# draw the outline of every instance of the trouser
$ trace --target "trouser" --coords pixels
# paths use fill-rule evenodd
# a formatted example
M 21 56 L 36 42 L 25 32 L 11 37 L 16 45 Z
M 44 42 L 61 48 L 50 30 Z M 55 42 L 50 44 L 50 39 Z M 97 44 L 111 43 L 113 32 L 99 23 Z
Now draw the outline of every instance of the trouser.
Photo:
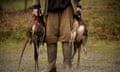
M 67 7 L 64 11 L 54 12 L 48 12 L 48 14 L 46 24 L 46 36 L 47 48 L 48 64 L 47 71 L 44 72 L 56 72 L 56 67 L 57 51 L 57 41 L 61 41 L 62 43 L 63 58 L 64 58 L 63 62 L 65 70 L 64 68 L 64 71 L 66 72 L 70 72 L 70 71 L 72 64 L 71 60 L 72 56 L 72 50 L 70 46 L 69 45 L 70 36 L 71 32 L 71 28 L 73 19 L 73 16 L 72 7 L 71 6 Z
M 73 11 L 71 6 L 68 6 L 65 10 L 56 12 L 48 12 L 48 16 L 46 18 L 46 42 L 49 43 L 56 43 L 57 41 L 68 42 L 70 40 L 71 36 L 70 37 L 71 32 L 71 28 L 73 23 L 73 12 L 71 11 Z

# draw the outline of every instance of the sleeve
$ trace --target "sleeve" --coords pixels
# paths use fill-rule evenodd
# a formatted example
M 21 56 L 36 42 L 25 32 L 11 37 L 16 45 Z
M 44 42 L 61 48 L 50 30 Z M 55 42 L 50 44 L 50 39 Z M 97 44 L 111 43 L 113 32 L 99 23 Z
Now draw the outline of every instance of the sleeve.
M 82 0 L 78 0 L 78 2 L 77 7 L 82 8 L 80 1 Z
M 32 6 L 34 6 L 32 7 L 36 9 L 40 8 L 40 0 L 33 0 Z

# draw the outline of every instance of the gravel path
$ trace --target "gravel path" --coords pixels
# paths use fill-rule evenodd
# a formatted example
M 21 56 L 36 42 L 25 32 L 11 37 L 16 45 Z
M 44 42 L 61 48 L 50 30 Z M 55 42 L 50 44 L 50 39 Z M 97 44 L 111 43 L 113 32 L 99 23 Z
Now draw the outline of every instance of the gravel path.
M 80 67 L 79 69 L 76 69 L 76 61 L 77 57 L 76 56 L 74 60 L 73 61 L 73 72 L 120 72 L 120 49 L 112 50 L 107 50 L 103 51 L 95 50 L 88 49 L 88 53 L 87 57 L 83 52 L 81 52 Z M 24 54 L 24 55 L 21 66 L 20 70 L 18 70 L 18 62 L 21 50 L 23 49 L 19 47 L 18 48 L 10 49 L 9 48 L 5 49 L 1 49 L 0 52 L 0 72 L 34 72 L 34 66 L 33 53 L 33 49 L 28 47 L 27 48 Z M 39 59 L 39 65 L 40 71 L 38 72 L 41 72 L 47 64 L 47 61 L 46 52 L 42 54 L 40 54 Z M 63 58 L 62 55 L 62 51 L 60 50 L 58 51 L 57 66 L 57 71 L 59 72 L 63 72 L 63 66 L 62 62 Z

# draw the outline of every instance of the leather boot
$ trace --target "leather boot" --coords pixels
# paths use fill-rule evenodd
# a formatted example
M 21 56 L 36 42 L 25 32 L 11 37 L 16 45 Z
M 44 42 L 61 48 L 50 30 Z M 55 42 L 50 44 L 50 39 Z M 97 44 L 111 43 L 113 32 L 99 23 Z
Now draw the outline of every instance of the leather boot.
M 69 45 L 69 42 L 63 42 L 62 45 L 63 55 L 64 59 L 63 63 L 64 61 L 63 65 L 64 63 L 64 72 L 73 72 L 71 71 L 72 63 L 72 49 Z
M 41 72 L 57 72 L 56 69 L 56 65 L 57 51 L 57 43 L 53 43 L 55 44 L 47 44 L 47 50 L 48 62 L 48 66 Z

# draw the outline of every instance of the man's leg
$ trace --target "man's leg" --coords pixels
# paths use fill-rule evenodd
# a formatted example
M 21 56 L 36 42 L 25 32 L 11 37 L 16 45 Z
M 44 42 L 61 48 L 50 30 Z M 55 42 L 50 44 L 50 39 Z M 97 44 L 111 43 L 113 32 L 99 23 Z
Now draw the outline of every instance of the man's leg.
M 56 64 L 57 52 L 57 43 L 53 43 L 51 44 L 47 44 L 47 52 L 48 60 L 48 64 L 47 67 L 41 72 L 57 72 L 56 68 Z
M 50 12 L 48 14 L 46 28 L 46 36 L 47 50 L 48 62 L 48 66 L 41 72 L 57 72 L 56 69 L 56 65 L 57 51 L 57 42 L 58 36 L 57 38 L 58 34 L 58 30 L 59 32 L 58 27 L 58 13 L 54 13 Z
M 72 49 L 69 45 L 69 42 L 62 42 L 62 47 L 64 59 L 63 64 L 64 62 L 64 72 L 72 72 L 71 68 L 72 66 Z
M 65 66 L 64 72 L 73 72 L 71 70 L 72 64 L 72 60 L 71 62 L 72 58 L 72 49 L 69 44 L 69 42 L 71 38 L 71 29 L 73 17 L 72 8 L 71 6 L 67 7 L 61 14 L 61 19 L 60 23 L 61 21 L 60 26 L 60 39 L 62 42 L 63 53 L 64 61 L 64 68 Z

